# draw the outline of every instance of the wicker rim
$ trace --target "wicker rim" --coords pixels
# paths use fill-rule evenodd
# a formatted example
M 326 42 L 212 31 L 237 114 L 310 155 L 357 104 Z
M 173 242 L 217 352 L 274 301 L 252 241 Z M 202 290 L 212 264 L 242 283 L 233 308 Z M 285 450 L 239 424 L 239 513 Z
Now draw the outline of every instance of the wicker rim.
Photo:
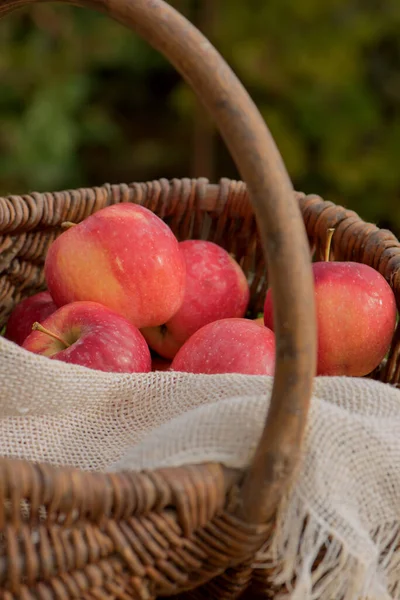
M 191 86 L 214 119 L 248 187 L 268 265 L 272 290 L 276 300 L 275 327 L 277 342 L 276 370 L 270 408 L 264 432 L 252 464 L 247 472 L 242 489 L 241 514 L 247 521 L 264 522 L 272 516 L 297 462 L 299 447 L 303 436 L 309 405 L 316 358 L 316 331 L 311 263 L 305 229 L 299 208 L 293 197 L 293 188 L 278 150 L 260 114 L 241 84 L 222 58 L 204 36 L 181 15 L 162 0 L 63 0 L 66 4 L 94 8 L 135 31 L 166 56 Z M 39 0 L 3 0 L 0 10 L 0 17 L 20 7 Z

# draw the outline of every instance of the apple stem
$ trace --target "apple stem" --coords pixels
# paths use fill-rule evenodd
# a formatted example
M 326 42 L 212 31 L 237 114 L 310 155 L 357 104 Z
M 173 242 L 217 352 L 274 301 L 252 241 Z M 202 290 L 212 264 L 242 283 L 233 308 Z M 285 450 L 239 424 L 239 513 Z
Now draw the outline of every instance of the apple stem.
M 67 343 L 66 341 L 56 334 L 44 327 L 40 324 L 40 323 L 36 322 L 32 324 L 32 330 L 34 331 L 38 331 L 47 335 L 51 337 L 64 344 L 66 348 L 70 347 L 71 344 Z
M 330 259 L 331 245 L 332 240 L 335 229 L 330 227 L 327 231 L 327 237 L 325 251 L 324 258 L 325 262 L 329 262 Z
M 71 221 L 66 221 L 61 223 L 61 228 L 64 229 L 68 229 L 72 227 L 76 226 L 76 223 L 70 222 Z

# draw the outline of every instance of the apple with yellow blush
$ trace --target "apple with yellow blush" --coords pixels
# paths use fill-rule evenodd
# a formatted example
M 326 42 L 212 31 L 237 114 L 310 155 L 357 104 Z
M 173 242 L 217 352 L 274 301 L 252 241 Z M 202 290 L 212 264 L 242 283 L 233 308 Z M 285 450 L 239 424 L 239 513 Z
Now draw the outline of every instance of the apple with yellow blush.
M 395 329 L 397 308 L 394 294 L 389 284 L 379 272 L 366 264 L 350 261 L 330 261 L 330 246 L 334 229 L 329 229 L 328 233 L 324 260 L 312 263 L 315 295 L 317 328 L 317 375 L 362 377 L 372 372 L 383 360 L 389 348 Z M 265 326 L 274 329 L 272 293 L 270 289 L 266 296 L 264 310 Z
M 154 213 L 142 206 L 131 203 L 120 203 L 101 209 L 74 226 L 68 228 L 50 245 L 45 262 L 45 277 L 50 294 L 58 307 L 77 301 L 90 301 L 102 304 L 128 319 L 133 325 L 139 328 L 161 325 L 170 319 L 180 307 L 184 296 L 186 275 L 185 264 L 178 242 L 171 229 Z

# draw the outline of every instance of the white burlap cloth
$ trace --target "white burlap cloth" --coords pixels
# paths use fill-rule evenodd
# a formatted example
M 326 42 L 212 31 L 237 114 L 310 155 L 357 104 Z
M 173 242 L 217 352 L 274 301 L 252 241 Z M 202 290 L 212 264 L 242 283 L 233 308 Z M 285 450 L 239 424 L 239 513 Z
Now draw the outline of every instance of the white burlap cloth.
M 261 434 L 268 407 L 273 378 L 240 375 L 202 376 L 168 373 L 133 375 L 106 374 L 36 356 L 0 338 L 1 415 L 0 420 L 0 454 L 95 470 L 137 469 L 215 461 L 242 468 L 249 464 Z M 296 600 L 344 600 L 400 598 L 400 485 L 400 391 L 390 386 L 364 379 L 316 377 L 305 442 L 296 478 L 280 507 L 276 529 L 271 543 L 257 558 L 262 564 L 277 566 L 275 580 L 277 584 L 298 578 L 290 597 Z M 327 543 L 328 549 L 318 569 L 312 572 L 311 566 L 317 554 Z M 305 517 L 308 525 L 302 530 Z

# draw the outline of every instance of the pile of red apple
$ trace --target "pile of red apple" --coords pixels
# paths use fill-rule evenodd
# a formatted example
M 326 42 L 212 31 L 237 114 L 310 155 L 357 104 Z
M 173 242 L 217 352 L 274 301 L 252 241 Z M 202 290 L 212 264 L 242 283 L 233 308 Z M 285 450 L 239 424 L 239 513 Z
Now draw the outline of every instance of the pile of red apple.
M 197 240 L 179 242 L 167 224 L 148 209 L 135 204 L 123 203 L 104 208 L 75 225 L 71 224 L 50 246 L 45 261 L 45 275 L 47 290 L 24 300 L 16 306 L 7 323 L 5 337 L 29 351 L 54 359 L 104 371 L 133 373 L 166 370 L 208 374 L 227 373 L 273 375 L 275 367 L 275 343 L 272 294 L 269 289 L 265 301 L 263 322 L 246 318 L 250 294 L 248 281 L 241 267 L 226 250 L 212 242 Z M 356 262 L 332 262 L 327 260 L 313 263 L 317 317 L 318 346 L 317 375 L 363 376 L 374 370 L 385 357 L 392 339 L 396 322 L 396 301 L 389 284 L 376 270 Z

